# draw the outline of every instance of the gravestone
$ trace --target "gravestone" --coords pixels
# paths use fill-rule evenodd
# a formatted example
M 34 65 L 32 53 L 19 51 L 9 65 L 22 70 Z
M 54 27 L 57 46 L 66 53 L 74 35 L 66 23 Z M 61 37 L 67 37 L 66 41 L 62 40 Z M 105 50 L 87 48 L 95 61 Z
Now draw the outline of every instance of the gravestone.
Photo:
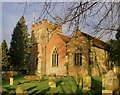
M 19 85 L 16 89 L 16 95 L 29 95 L 27 91 L 24 91 Z
M 79 84 L 82 89 L 83 82 L 83 79 L 81 78 L 80 77 Z
M 108 95 L 106 94 L 110 95 L 113 95 L 113 91 L 109 90 L 102 90 L 102 95 Z
M 102 81 L 102 86 L 106 87 L 105 88 L 105 90 L 108 90 L 115 91 L 119 90 L 119 80 L 115 74 L 111 69 L 105 76 L 103 80 Z
M 13 85 L 13 78 L 11 76 L 10 81 L 10 85 Z
M 88 91 L 86 90 L 90 90 L 91 86 L 91 77 L 88 75 L 87 75 L 83 77 L 83 90 Z
M 49 76 L 48 81 L 49 86 L 52 88 L 56 88 L 55 76 Z

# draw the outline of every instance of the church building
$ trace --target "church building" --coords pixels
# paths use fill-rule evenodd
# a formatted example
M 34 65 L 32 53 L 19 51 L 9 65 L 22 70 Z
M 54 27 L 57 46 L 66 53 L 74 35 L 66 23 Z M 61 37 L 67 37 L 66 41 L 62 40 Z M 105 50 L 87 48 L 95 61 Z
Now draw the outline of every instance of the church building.
M 31 72 L 34 73 L 35 73 L 40 76 L 48 75 L 52 74 L 61 75 L 67 76 L 66 75 L 76 76 L 74 75 L 78 74 L 82 76 L 86 75 L 99 76 L 107 72 L 108 68 L 107 69 L 108 63 L 108 57 L 107 44 L 97 38 L 93 37 L 78 30 L 73 31 L 73 33 L 71 37 L 63 35 L 62 30 L 62 26 L 57 24 L 53 24 L 52 22 L 48 22 L 48 21 L 49 20 L 45 19 L 32 25 L 32 30 L 31 34 L 32 38 L 31 59 Z

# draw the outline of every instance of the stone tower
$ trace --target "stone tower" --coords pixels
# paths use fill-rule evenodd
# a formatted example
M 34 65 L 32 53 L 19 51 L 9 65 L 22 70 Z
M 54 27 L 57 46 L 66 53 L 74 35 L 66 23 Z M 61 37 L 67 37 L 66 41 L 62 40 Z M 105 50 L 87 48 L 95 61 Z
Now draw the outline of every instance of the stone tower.
M 48 22 L 48 21 L 49 20 L 45 19 L 32 25 L 31 39 L 32 43 L 31 52 L 31 73 L 35 73 L 40 76 L 46 75 L 46 45 L 49 41 L 52 36 L 53 32 L 57 32 L 62 33 L 62 27 L 61 25 L 53 24 L 52 22 Z

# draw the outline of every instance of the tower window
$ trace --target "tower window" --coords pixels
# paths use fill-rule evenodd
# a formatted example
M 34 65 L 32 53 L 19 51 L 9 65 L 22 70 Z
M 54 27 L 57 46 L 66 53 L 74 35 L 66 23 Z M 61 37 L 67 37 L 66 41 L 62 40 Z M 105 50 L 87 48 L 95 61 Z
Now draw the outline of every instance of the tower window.
M 74 65 L 77 66 L 82 66 L 82 49 L 77 48 L 79 49 L 75 50 L 74 55 Z
M 56 48 L 53 50 L 52 57 L 52 65 L 53 67 L 58 66 L 58 52 Z

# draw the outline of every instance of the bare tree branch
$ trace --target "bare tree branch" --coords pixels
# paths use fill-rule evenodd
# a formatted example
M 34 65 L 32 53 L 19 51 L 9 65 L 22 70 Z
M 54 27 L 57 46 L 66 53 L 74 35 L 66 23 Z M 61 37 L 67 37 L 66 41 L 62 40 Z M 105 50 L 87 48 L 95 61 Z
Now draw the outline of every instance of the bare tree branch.
M 94 34 L 101 33 L 100 36 L 101 37 L 106 34 L 110 34 L 111 36 L 112 31 L 115 31 L 118 24 L 117 18 L 119 17 L 119 13 L 120 3 L 118 2 L 85 2 L 87 1 L 81 2 L 72 2 L 70 3 L 64 2 L 64 5 L 67 7 L 63 9 L 61 4 L 60 6 L 58 5 L 63 3 L 57 2 L 51 2 L 52 0 L 49 2 L 44 2 L 43 7 L 40 13 L 39 18 L 35 21 L 37 21 L 44 18 L 48 16 L 50 17 L 57 22 L 61 24 L 67 24 L 70 31 L 73 27 L 73 29 L 80 28 L 82 27 L 82 25 L 89 27 L 94 30 Z M 64 16 L 59 15 L 55 10 L 59 8 L 62 8 L 60 9 L 65 10 L 64 12 Z M 26 10 L 26 8 L 23 9 Z

